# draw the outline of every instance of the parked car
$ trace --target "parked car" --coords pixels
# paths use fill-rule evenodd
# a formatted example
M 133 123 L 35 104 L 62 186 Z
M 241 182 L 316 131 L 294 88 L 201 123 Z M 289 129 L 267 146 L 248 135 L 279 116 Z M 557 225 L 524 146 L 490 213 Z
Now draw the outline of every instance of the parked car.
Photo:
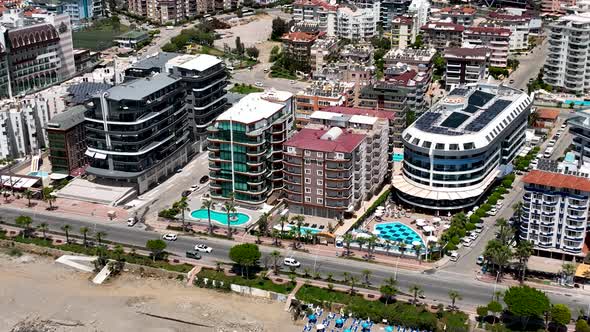
M 255 82 L 255 86 L 259 87 L 263 87 L 265 85 L 261 82 Z
M 186 251 L 186 257 L 189 258 L 197 259 L 201 259 L 201 255 L 196 251 L 188 250 L 190 251 Z
M 458 261 L 459 255 L 457 252 L 452 252 L 450 256 L 450 261 L 454 261 L 454 262 Z
M 565 130 L 566 127 L 567 129 L 567 124 L 565 123 L 563 123 L 560 128 Z
M 205 175 L 201 177 L 199 181 L 200 184 L 204 184 L 208 182 L 209 180 L 209 176 Z
M 488 211 L 488 215 L 493 216 L 495 216 L 496 215 L 498 211 L 497 212 L 497 208 L 494 207 L 492 208 Z
M 473 241 L 475 241 L 477 238 L 479 234 L 475 232 L 472 232 L 469 236 L 469 238 Z
M 472 239 L 467 237 L 465 238 L 463 238 L 462 242 L 464 247 L 470 247 L 472 243 Z
M 301 263 L 296 260 L 295 259 L 291 257 L 287 257 L 286 259 L 285 257 L 283 264 L 287 266 L 294 267 L 300 267 L 301 265 Z
M 139 220 L 135 217 L 130 217 L 132 218 L 128 218 L 127 222 L 127 226 L 129 227 L 133 227 L 138 221 Z
M 210 253 L 212 252 L 212 248 L 207 246 L 208 245 L 202 244 L 197 244 L 196 246 L 195 244 L 194 250 L 201 252 Z
M 165 240 L 170 241 L 176 241 L 177 239 L 177 234 L 167 233 L 169 234 L 165 234 L 161 237 Z
M 190 190 L 184 190 L 181 194 L 182 197 L 186 197 L 191 196 L 189 195 L 193 192 Z
M 476 227 L 475 232 L 478 233 L 478 234 L 483 232 L 484 227 L 483 223 L 479 223 L 475 225 L 477 226 Z
M 192 192 L 193 192 L 199 189 L 200 187 L 199 185 L 195 184 L 191 186 L 190 189 Z
M 483 265 L 484 263 L 484 257 L 482 256 L 478 256 L 476 262 L 479 265 Z

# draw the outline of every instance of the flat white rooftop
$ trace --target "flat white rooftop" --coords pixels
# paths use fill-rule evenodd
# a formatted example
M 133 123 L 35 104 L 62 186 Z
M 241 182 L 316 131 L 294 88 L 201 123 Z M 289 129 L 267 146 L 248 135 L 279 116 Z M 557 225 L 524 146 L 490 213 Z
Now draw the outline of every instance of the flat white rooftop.
M 198 56 L 177 65 L 180 68 L 188 70 L 194 70 L 202 72 L 222 62 L 218 57 L 205 54 L 202 54 Z
M 293 95 L 288 92 L 271 89 L 260 93 L 251 93 L 242 98 L 239 102 L 223 113 L 216 119 L 219 121 L 233 121 L 246 124 L 256 123 L 261 120 L 266 119 L 278 112 L 286 106 L 285 102 Z

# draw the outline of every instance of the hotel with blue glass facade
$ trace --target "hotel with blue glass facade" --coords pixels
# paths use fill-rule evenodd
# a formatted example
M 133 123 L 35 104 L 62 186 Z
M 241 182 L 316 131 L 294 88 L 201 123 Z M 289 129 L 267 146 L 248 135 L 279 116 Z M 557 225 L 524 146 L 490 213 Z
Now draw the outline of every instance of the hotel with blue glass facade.
M 392 183 L 398 199 L 402 202 L 419 209 L 444 211 L 461 210 L 476 204 L 497 179 L 507 174 L 510 170 L 509 164 L 524 143 L 526 126 L 532 100 L 525 92 L 505 86 L 478 83 L 461 86 L 451 91 L 449 95 L 434 105 L 401 134 L 404 148 L 404 159 L 401 174 L 394 175 Z
M 576 176 L 537 170 L 533 170 L 523 178 L 525 193 L 523 200 L 523 206 L 519 234 L 520 239 L 533 242 L 535 255 L 560 259 L 568 261 L 574 259 L 581 260 L 587 255 L 584 251 L 585 241 L 588 235 L 588 215 L 590 192 L 590 179 Z

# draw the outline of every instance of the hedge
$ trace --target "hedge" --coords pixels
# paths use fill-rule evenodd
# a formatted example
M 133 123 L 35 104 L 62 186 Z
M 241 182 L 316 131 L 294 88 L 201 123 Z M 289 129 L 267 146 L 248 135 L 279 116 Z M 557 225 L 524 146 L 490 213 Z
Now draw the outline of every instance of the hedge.
M 357 227 L 376 211 L 377 207 L 381 205 L 386 201 L 388 197 L 391 192 L 391 187 L 389 187 L 386 191 L 381 194 L 378 198 L 358 219 L 353 226 L 353 229 Z
M 252 288 L 256 288 L 283 294 L 288 294 L 293 290 L 294 286 L 290 281 L 285 284 L 276 284 L 271 280 L 267 278 L 259 277 L 252 279 L 247 279 L 240 276 L 226 276 L 223 272 L 204 268 L 197 275 L 198 279 L 205 278 L 211 280 L 220 281 L 226 284 L 233 284 L 252 287 Z M 196 280 L 194 284 L 199 284 Z

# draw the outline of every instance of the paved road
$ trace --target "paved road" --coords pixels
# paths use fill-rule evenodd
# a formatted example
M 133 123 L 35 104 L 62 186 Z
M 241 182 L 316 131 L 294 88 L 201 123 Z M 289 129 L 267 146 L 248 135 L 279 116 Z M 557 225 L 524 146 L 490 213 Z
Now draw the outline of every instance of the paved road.
M 547 39 L 545 39 L 543 43 L 527 55 L 517 58 L 520 62 L 519 67 L 510 75 L 509 80 L 514 80 L 514 82 L 509 85 L 522 90 L 527 91 L 527 85 L 530 78 L 536 78 L 539 71 L 543 66 L 547 55 L 548 47 Z
M 420 273 L 412 271 L 398 270 L 397 275 L 398 283 L 402 291 L 406 291 L 412 284 L 418 284 L 423 288 L 427 302 L 437 302 L 448 304 L 448 291 L 452 289 L 460 292 L 463 298 L 458 305 L 465 310 L 473 311 L 476 306 L 489 302 L 494 289 L 494 285 L 477 281 L 470 276 L 449 271 L 440 270 L 427 273 Z M 5 220 L 12 220 L 19 215 L 30 215 L 37 222 L 44 221 L 48 223 L 51 230 L 58 231 L 62 225 L 68 224 L 77 229 L 82 226 L 88 226 L 93 232 L 102 231 L 107 233 L 107 239 L 116 242 L 139 246 L 143 246 L 148 239 L 158 238 L 159 234 L 137 227 L 129 228 L 122 222 L 104 222 L 82 217 L 71 217 L 60 215 L 56 212 L 33 212 L 29 210 L 0 206 L 0 212 Z M 343 272 L 349 272 L 360 276 L 363 269 L 370 269 L 373 273 L 370 281 L 378 285 L 386 278 L 393 277 L 396 273 L 396 268 L 357 261 L 350 261 L 335 257 L 317 257 L 311 254 L 282 250 L 283 255 L 292 256 L 301 261 L 303 266 L 314 268 L 323 274 L 332 272 L 336 278 L 341 278 Z M 183 255 L 186 250 L 192 248 L 197 242 L 206 244 L 214 248 L 213 253 L 204 255 L 203 261 L 210 263 L 217 261 L 228 261 L 227 256 L 230 248 L 235 242 L 219 239 L 202 237 L 198 238 L 186 237 L 179 237 L 178 241 L 169 243 L 168 251 L 178 255 Z M 553 291 L 547 292 L 553 301 L 569 305 L 575 313 L 579 307 L 584 309 L 588 306 L 589 298 L 567 288 L 558 292 Z M 269 247 L 261 247 L 263 254 L 267 255 L 274 249 Z M 503 285 L 498 285 L 498 289 L 504 289 Z

